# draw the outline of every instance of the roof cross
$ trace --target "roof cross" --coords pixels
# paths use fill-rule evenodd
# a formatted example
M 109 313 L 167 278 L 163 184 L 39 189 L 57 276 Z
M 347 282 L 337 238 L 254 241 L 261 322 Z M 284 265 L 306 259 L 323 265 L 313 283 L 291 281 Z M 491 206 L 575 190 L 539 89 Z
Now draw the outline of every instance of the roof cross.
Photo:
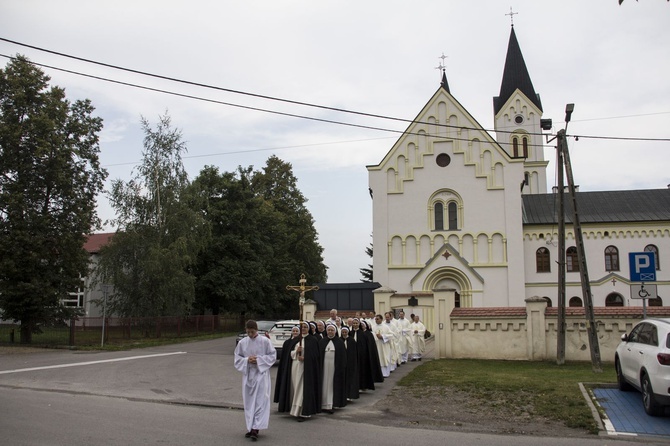
M 510 16 L 511 24 L 512 28 L 514 26 L 513 21 L 513 16 L 518 14 L 519 13 L 514 13 L 511 6 L 510 7 L 510 12 L 504 15 L 508 15 Z
M 442 71 L 444 71 L 446 67 L 445 64 L 445 59 L 449 57 L 447 55 L 446 57 L 442 51 L 442 55 L 437 58 L 441 59 L 443 59 L 442 60 L 438 67 L 436 67 L 434 68 Z

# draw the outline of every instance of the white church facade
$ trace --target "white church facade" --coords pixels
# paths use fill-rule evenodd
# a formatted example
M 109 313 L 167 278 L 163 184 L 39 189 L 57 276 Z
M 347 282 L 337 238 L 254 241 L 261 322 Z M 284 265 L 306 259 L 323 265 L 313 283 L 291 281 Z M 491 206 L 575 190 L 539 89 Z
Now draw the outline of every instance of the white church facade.
M 373 202 L 373 278 L 386 290 L 400 296 L 428 296 L 438 289 L 453 289 L 456 293 L 456 307 L 523 307 L 528 297 L 543 297 L 554 307 L 558 298 L 557 194 L 546 186 L 548 161 L 544 159 L 542 125 L 542 103 L 534 88 L 512 27 L 499 96 L 494 98 L 494 137 L 452 95 L 444 71 L 441 85 L 401 136 L 377 165 L 367 166 Z M 666 189 L 577 193 L 594 306 L 641 306 L 643 301 L 630 294 L 628 253 L 650 251 L 656 253 L 656 283 L 659 298 L 649 304 L 664 305 L 670 298 L 670 275 L 664 272 L 670 268 L 670 189 Z M 571 213 L 566 205 L 566 262 L 567 276 L 566 305 L 583 306 Z

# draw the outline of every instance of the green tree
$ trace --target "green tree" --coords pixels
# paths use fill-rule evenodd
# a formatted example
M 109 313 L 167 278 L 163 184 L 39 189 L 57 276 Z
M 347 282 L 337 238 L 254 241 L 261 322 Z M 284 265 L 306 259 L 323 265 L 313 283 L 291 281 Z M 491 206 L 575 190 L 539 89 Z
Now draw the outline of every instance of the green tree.
M 252 180 L 255 191 L 279 212 L 272 227 L 265 229 L 275 231 L 273 242 L 274 255 L 270 262 L 269 268 L 274 286 L 273 295 L 278 307 L 288 311 L 297 308 L 295 296 L 286 291 L 285 286 L 296 283 L 301 274 L 305 273 L 308 283 L 326 282 L 327 276 L 327 268 L 322 258 L 323 249 L 318 242 L 318 234 L 314 226 L 314 220 L 306 205 L 307 200 L 297 187 L 297 180 L 293 173 L 291 164 L 283 161 L 274 155 L 267 160 L 262 172 L 256 172 Z
M 369 263 L 367 268 L 359 268 L 362 277 L 361 282 L 368 283 L 373 282 L 373 265 Z M 372 260 L 373 256 L 373 246 L 371 242 L 370 244 L 365 250 L 366 253 Z
M 208 308 L 216 315 L 222 309 L 228 312 L 239 313 L 249 312 L 253 313 L 272 314 L 275 309 L 271 302 L 266 298 L 270 280 L 267 267 L 268 262 L 273 256 L 273 244 L 271 232 L 265 228 L 272 228 L 275 210 L 251 190 L 251 168 L 244 169 L 239 167 L 236 173 L 225 172 L 221 175 L 216 167 L 207 166 L 194 181 L 193 185 L 202 197 L 203 214 L 211 226 L 211 239 L 207 246 L 199 256 L 196 269 L 197 282 L 196 287 L 197 297 L 196 306 L 201 312 Z
M 193 184 L 202 205 L 201 211 L 211 225 L 212 237 L 207 247 L 200 255 L 197 267 L 197 306 L 199 310 L 211 309 L 215 314 L 220 310 L 229 312 L 284 316 L 293 313 L 297 316 L 297 302 L 294 295 L 286 291 L 287 285 L 296 283 L 303 272 L 311 283 L 325 281 L 326 271 L 312 218 L 305 206 L 306 200 L 298 188 L 290 164 L 271 156 L 263 172 L 241 167 L 234 173 L 221 173 L 214 167 L 205 168 Z
M 207 237 L 207 226 L 192 202 L 196 198 L 189 194 L 189 181 L 183 165 L 181 155 L 186 149 L 181 132 L 171 127 L 171 120 L 167 114 L 160 118 L 155 130 L 144 117 L 141 121 L 145 136 L 142 162 L 134 171 L 133 178 L 127 182 L 114 180 L 110 194 L 110 201 L 116 212 L 116 219 L 112 222 L 119 227 L 110 244 L 102 249 L 98 273 L 99 280 L 113 285 L 115 291 L 108 298 L 108 311 L 123 316 L 175 316 L 189 313 L 194 299 L 194 286 L 195 282 L 192 267 Z
M 88 255 L 83 248 L 86 236 L 100 226 L 96 211 L 96 196 L 102 189 L 107 172 L 99 166 L 99 145 L 98 134 L 102 128 L 102 119 L 92 116 L 94 109 L 89 100 L 68 102 L 63 89 L 49 86 L 50 78 L 23 56 L 17 56 L 0 73 L 0 306 L 3 318 L 21 322 L 20 343 L 31 343 L 33 333 L 39 333 L 41 324 L 50 324 L 69 314 L 60 301 L 80 285 L 80 278 L 88 274 Z

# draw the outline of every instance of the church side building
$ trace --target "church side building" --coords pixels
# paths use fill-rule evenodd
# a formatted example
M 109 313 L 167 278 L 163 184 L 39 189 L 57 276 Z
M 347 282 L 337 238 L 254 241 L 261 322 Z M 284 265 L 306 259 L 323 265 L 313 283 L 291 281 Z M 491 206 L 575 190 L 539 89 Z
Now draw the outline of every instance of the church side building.
M 542 127 L 542 104 L 529 75 L 515 32 L 512 26 L 499 96 L 493 98 L 495 138 L 452 96 L 444 69 L 440 86 L 379 164 L 368 166 L 370 188 L 373 194 L 373 271 L 375 280 L 384 290 L 398 296 L 430 296 L 436 288 L 456 290 L 456 307 L 523 307 L 528 297 L 544 297 L 550 306 L 557 304 L 557 208 L 555 191 L 547 191 L 547 162 L 544 158 Z M 642 300 L 630 299 L 628 273 L 628 252 L 651 251 L 656 252 L 658 295 L 667 296 L 670 284 L 660 267 L 669 263 L 670 237 L 670 189 L 644 191 L 578 192 L 578 207 L 582 221 L 594 306 L 641 306 Z M 568 299 L 573 306 L 582 305 L 572 220 L 569 216 L 566 228 Z

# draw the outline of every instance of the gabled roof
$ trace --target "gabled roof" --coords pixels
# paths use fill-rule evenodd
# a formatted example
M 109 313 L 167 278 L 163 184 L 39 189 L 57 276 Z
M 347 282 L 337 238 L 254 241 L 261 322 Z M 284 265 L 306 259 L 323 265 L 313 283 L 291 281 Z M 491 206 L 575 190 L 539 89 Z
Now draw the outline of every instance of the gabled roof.
M 87 240 L 84 245 L 84 249 L 90 254 L 97 254 L 103 246 L 107 245 L 111 240 L 115 233 L 98 233 L 96 234 L 92 234 L 88 236 Z
M 531 80 L 513 27 L 512 26 L 508 48 L 499 96 L 493 98 L 494 104 L 494 115 L 497 115 L 504 105 L 514 93 L 518 89 L 542 112 L 542 106 L 539 96 L 535 91 Z
M 630 223 L 635 222 L 670 221 L 670 189 L 653 189 L 645 190 L 576 192 L 576 198 L 579 217 L 581 223 Z M 558 204 L 558 194 L 529 194 L 522 196 L 523 214 L 523 224 L 557 224 Z M 566 223 L 572 223 L 572 205 L 569 194 L 565 193 L 565 205 Z
M 441 97 L 451 102 L 459 111 L 463 113 L 465 120 L 471 122 L 471 130 L 478 133 L 482 140 L 490 144 L 497 149 L 507 159 L 512 161 L 521 160 L 521 158 L 513 159 L 500 145 L 491 135 L 450 92 L 446 78 L 446 73 L 443 73 L 443 77 L 440 86 L 414 119 L 407 127 L 403 134 L 398 138 L 383 158 L 380 163 L 366 166 L 367 170 L 379 170 L 395 151 L 400 143 L 410 134 L 415 133 L 414 129 L 419 125 L 425 124 L 422 119 L 428 109 Z

